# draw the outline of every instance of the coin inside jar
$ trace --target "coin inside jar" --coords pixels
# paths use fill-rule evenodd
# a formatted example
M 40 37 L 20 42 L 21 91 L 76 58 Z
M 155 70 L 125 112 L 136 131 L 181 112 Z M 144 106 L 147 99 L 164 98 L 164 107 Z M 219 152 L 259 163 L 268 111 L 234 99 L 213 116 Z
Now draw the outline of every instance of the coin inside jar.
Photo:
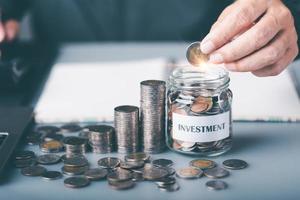
M 204 97 L 201 96 L 197 97 L 194 101 L 194 102 L 191 106 L 190 110 L 195 113 L 202 113 L 207 111 L 211 109 L 213 105 L 213 102 L 211 97 Z
M 194 66 L 199 66 L 204 63 L 208 61 L 208 55 L 203 53 L 200 48 L 201 44 L 200 42 L 195 42 L 191 44 L 190 45 L 187 49 L 186 53 L 186 57 L 189 63 Z

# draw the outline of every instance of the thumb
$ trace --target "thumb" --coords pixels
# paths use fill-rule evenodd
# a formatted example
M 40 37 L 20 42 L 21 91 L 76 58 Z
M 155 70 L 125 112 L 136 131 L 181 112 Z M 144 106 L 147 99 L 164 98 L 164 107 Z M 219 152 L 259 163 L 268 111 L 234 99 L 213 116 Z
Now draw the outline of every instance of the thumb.
M 4 39 L 5 37 L 5 31 L 2 23 L 0 23 L 0 41 L 1 43 Z

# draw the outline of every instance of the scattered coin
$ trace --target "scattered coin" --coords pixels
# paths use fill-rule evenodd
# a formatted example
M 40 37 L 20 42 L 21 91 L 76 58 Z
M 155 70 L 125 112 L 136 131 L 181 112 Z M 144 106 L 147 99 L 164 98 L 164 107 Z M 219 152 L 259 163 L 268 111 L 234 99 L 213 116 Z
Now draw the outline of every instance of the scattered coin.
M 143 173 L 142 172 L 132 171 L 132 179 L 134 182 L 143 181 L 144 181 Z
M 55 164 L 61 161 L 61 156 L 54 154 L 44 154 L 46 155 L 41 155 L 36 158 L 38 159 L 36 159 L 39 164 L 46 165 L 50 165 Z
M 72 167 L 81 167 L 86 166 L 88 165 L 88 161 L 85 157 L 79 156 L 73 156 L 71 157 L 66 159 L 64 163 L 65 166 Z
M 62 173 L 58 171 L 47 171 L 43 173 L 42 178 L 48 180 L 56 180 L 61 178 L 62 177 Z
M 132 178 L 132 172 L 130 172 L 130 171 L 119 168 L 118 169 L 113 171 L 109 173 L 108 172 L 107 179 L 110 182 L 117 182 L 131 180 Z
M 140 168 L 144 166 L 144 161 L 140 161 L 134 162 L 124 161 L 126 162 L 121 162 L 120 165 L 121 168 L 126 169 L 133 169 Z
M 206 182 L 206 185 L 208 189 L 213 190 L 222 190 L 227 188 L 228 186 L 226 182 L 219 180 L 213 180 Z
M 37 132 L 46 134 L 51 133 L 56 133 L 60 131 L 60 128 L 59 128 L 55 126 L 40 126 L 36 128 L 36 130 Z
M 18 151 L 15 155 L 15 159 L 17 160 L 21 160 L 33 158 L 35 157 L 35 153 L 32 151 Z
M 38 166 L 30 166 L 28 167 L 22 168 L 21 171 L 22 175 L 27 176 L 41 176 L 47 171 L 44 167 Z
M 214 161 L 202 159 L 196 159 L 189 162 L 190 166 L 202 169 L 203 170 L 213 168 L 217 165 L 216 164 Z
M 138 152 L 136 153 L 132 153 L 125 156 L 125 161 L 130 161 L 128 162 L 133 161 L 131 162 L 140 161 L 148 161 L 150 158 L 151 157 L 147 154 L 142 152 Z
M 199 42 L 193 42 L 187 49 L 186 53 L 186 57 L 189 63 L 194 66 L 199 66 L 204 63 L 208 61 L 208 55 L 204 54 L 201 50 L 200 45 L 201 47 L 201 43 Z
M 127 181 L 113 182 L 108 182 L 111 188 L 117 190 L 123 190 L 133 188 L 135 184 L 134 183 L 132 180 L 125 180 Z
M 122 161 L 118 158 L 114 157 L 104 157 L 106 158 L 102 158 L 98 160 L 98 165 L 101 167 L 111 169 L 116 168 L 121 162 Z
M 63 174 L 70 176 L 82 175 L 83 174 L 88 170 L 88 166 L 76 167 L 63 166 L 61 170 L 62 170 Z
M 60 134 L 56 133 L 46 133 L 48 134 L 44 134 L 41 138 L 42 141 L 47 141 L 45 142 L 54 140 L 56 141 L 60 141 L 62 140 L 64 136 Z
M 69 178 L 68 178 L 64 180 L 64 184 L 66 187 L 73 188 L 81 188 L 86 186 L 90 184 L 90 183 L 89 179 L 88 179 L 84 177 L 71 177 Z
M 162 187 L 168 185 L 174 184 L 176 183 L 176 179 L 173 177 L 165 177 L 160 179 L 159 179 L 154 182 L 157 184 L 157 185 Z
M 96 180 L 104 179 L 107 175 L 108 174 L 108 170 L 103 168 L 95 168 L 87 170 L 84 174 L 87 179 L 88 177 L 88 179 L 93 181 Z
M 235 170 L 242 169 L 246 168 L 248 165 L 248 163 L 242 160 L 238 159 L 228 159 L 230 160 L 225 160 L 223 163 L 224 168 Z
M 168 176 L 168 171 L 166 169 L 154 166 L 149 166 L 144 168 L 144 172 L 143 175 L 144 179 L 154 181 L 165 177 Z
M 192 179 L 201 177 L 203 173 L 203 171 L 201 169 L 193 167 L 184 167 L 186 168 L 182 168 L 176 171 L 176 176 L 180 178 L 188 179 Z
M 174 192 L 179 190 L 180 189 L 180 185 L 179 187 L 178 183 L 176 183 L 172 184 L 163 186 L 158 186 L 161 191 Z
M 69 124 L 64 124 L 64 125 L 60 127 L 61 131 L 61 132 L 66 133 L 71 133 L 80 132 L 78 131 L 82 130 L 82 128 L 79 124 L 73 123 L 67 123 Z
M 157 160 L 153 160 L 152 163 L 154 165 L 160 167 L 169 167 L 173 165 L 173 161 L 168 159 L 155 159 Z
M 15 160 L 14 163 L 15 167 L 18 168 L 23 168 L 36 165 L 36 160 L 35 158 L 32 158 L 28 159 L 23 159 Z
M 204 175 L 209 178 L 221 178 L 225 177 L 229 175 L 229 171 L 228 171 L 225 169 L 218 167 L 213 168 L 204 170 Z

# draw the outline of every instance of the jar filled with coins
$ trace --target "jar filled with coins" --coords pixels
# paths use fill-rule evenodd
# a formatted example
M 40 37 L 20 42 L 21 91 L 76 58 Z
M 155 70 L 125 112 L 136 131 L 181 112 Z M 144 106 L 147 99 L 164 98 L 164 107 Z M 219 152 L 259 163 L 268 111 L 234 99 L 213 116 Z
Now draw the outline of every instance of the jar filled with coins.
M 188 154 L 192 154 L 204 156 L 214 156 L 219 155 L 229 150 L 232 145 L 232 120 L 231 115 L 232 93 L 229 87 L 230 78 L 227 70 L 222 67 L 215 65 L 202 67 L 181 67 L 174 70 L 169 78 L 168 85 L 167 110 L 168 114 L 167 125 L 167 144 L 169 148 L 177 152 Z

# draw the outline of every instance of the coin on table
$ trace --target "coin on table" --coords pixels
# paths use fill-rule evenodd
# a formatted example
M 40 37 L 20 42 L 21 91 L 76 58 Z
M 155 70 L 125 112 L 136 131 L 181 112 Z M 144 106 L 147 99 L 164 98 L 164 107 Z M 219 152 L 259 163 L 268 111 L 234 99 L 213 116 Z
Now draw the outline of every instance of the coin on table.
M 113 182 L 117 182 L 131 180 L 132 178 L 132 172 L 130 172 L 130 171 L 119 168 L 118 169 L 109 173 L 108 172 L 107 179 L 108 181 Z
M 150 159 L 150 156 L 148 154 L 141 152 L 137 152 L 139 153 L 134 153 L 126 155 L 125 157 L 125 161 L 134 161 L 132 162 L 137 161 L 146 161 Z
M 35 132 L 31 133 L 26 136 L 26 140 L 27 144 L 32 145 L 38 145 L 40 143 L 42 135 L 41 133 L 40 133 Z
M 132 174 L 132 179 L 134 182 L 143 181 L 144 181 L 143 172 L 133 171 Z
M 235 170 L 242 169 L 246 168 L 248 165 L 249 164 L 245 161 L 238 159 L 228 159 L 230 160 L 225 160 L 223 163 L 224 168 Z
M 46 155 L 41 155 L 37 157 L 37 161 L 39 164 L 46 165 L 50 165 L 58 163 L 61 161 L 61 156 L 54 154 L 44 154 Z
M 25 159 L 15 160 L 14 163 L 15 167 L 18 168 L 23 168 L 36 165 L 36 160 L 35 158 L 31 158 L 29 159 Z
M 28 167 L 22 168 L 21 171 L 22 175 L 27 176 L 41 176 L 47 171 L 44 167 L 40 166 L 30 166 Z
M 129 189 L 133 187 L 134 187 L 135 184 L 134 183 L 132 180 L 125 180 L 127 181 L 113 182 L 108 182 L 110 187 L 113 189 L 118 190 L 122 190 Z
M 178 191 L 180 189 L 180 185 L 179 187 L 178 183 L 175 183 L 173 184 L 161 186 L 158 186 L 161 191 L 165 191 L 170 192 Z
M 189 63 L 194 66 L 200 66 L 202 64 L 207 62 L 208 60 L 208 55 L 203 53 L 201 50 L 201 43 L 199 42 L 194 42 L 188 46 L 186 53 L 186 57 Z
M 62 141 L 63 139 L 63 135 L 56 133 L 46 133 L 48 134 L 44 134 L 41 138 L 42 141 L 53 141 L 51 140 Z
M 36 128 L 37 133 L 38 132 L 47 134 L 48 133 L 56 133 L 60 131 L 60 128 L 59 128 L 55 126 L 40 126 Z
M 63 173 L 64 174 L 69 176 L 73 176 L 80 175 L 84 174 L 89 168 L 88 166 L 77 167 L 73 167 L 63 166 L 61 169 Z
M 228 186 L 226 182 L 219 180 L 213 180 L 206 182 L 206 185 L 208 189 L 213 190 L 222 190 L 227 188 Z
M 66 187 L 73 188 L 81 188 L 89 185 L 90 183 L 89 179 L 88 179 L 84 177 L 72 177 L 68 178 L 64 180 L 64 184 Z
M 65 124 L 60 127 L 62 133 L 73 133 L 78 132 L 83 129 L 82 128 L 79 124 L 75 123 L 67 123 L 69 124 Z
M 170 167 L 161 167 L 159 168 L 165 169 L 168 173 L 167 177 L 168 176 L 172 176 L 175 175 L 176 171 L 174 168 Z
M 204 170 L 204 175 L 209 178 L 221 178 L 225 177 L 229 175 L 229 171 L 225 169 L 218 167 L 213 168 Z
M 52 141 L 45 141 L 40 144 L 40 148 L 42 152 L 49 153 L 56 153 L 62 151 L 64 146 L 63 147 L 63 143 L 59 141 L 55 140 L 50 140 Z
M 217 165 L 216 164 L 215 162 L 211 160 L 201 159 L 196 159 L 189 162 L 190 166 L 202 169 L 202 170 L 207 169 L 213 168 Z
M 88 179 L 93 181 L 96 180 L 104 179 L 107 175 L 108 174 L 108 170 L 104 168 L 95 168 L 87 170 L 84 174 L 87 179 L 88 177 Z
M 146 167 L 145 166 L 143 175 L 144 179 L 149 180 L 150 180 L 154 181 L 165 177 L 168 176 L 168 171 L 166 169 L 158 167 L 152 166 L 150 167 Z
M 25 150 L 26 151 L 19 151 L 15 153 L 15 159 L 18 160 L 28 159 L 33 158 L 35 157 L 35 153 L 33 151 L 29 151 Z
M 166 177 L 159 179 L 154 182 L 159 186 L 164 187 L 162 186 L 174 184 L 176 183 L 176 179 L 173 177 Z
M 203 171 L 201 169 L 193 167 L 184 167 L 186 168 L 182 168 L 176 171 L 176 176 L 180 178 L 188 179 L 192 179 L 201 177 L 203 173 Z
M 124 169 L 134 169 L 143 167 L 145 163 L 143 162 L 145 161 L 138 161 L 134 162 L 130 161 L 125 161 L 127 162 L 122 162 L 120 163 L 120 167 Z
M 173 165 L 173 161 L 168 159 L 155 159 L 157 160 L 153 160 L 152 163 L 154 165 L 160 167 L 169 167 Z
M 118 158 L 114 157 L 104 157 L 106 158 L 102 158 L 98 160 L 98 165 L 101 167 L 111 169 L 116 168 L 121 162 L 122 161 Z
M 64 165 L 66 166 L 73 167 L 81 167 L 86 166 L 88 165 L 88 161 L 85 157 L 81 156 L 73 156 L 69 158 L 68 158 L 64 161 Z
M 56 180 L 61 178 L 62 177 L 62 173 L 58 171 L 46 171 L 42 176 L 43 179 L 48 180 Z

